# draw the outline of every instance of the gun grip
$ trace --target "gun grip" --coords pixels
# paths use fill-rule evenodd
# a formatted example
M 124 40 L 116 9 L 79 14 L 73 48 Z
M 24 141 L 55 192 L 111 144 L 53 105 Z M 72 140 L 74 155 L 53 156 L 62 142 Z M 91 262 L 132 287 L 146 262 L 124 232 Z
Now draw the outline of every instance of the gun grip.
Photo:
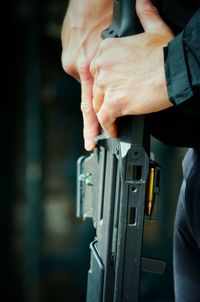
M 123 37 L 133 35 L 138 33 L 141 32 L 141 26 L 138 18 L 137 17 L 135 9 L 135 0 L 128 0 L 124 1 L 120 0 L 114 0 L 113 14 L 112 21 L 110 27 L 104 30 L 101 35 L 103 39 L 111 37 Z

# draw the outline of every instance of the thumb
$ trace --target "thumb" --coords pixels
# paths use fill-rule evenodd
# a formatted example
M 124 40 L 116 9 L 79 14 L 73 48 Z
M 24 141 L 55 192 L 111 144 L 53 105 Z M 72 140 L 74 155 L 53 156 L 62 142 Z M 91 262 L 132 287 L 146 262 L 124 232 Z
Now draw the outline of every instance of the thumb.
M 142 25 L 145 32 L 154 33 L 167 33 L 172 34 L 172 32 L 170 29 L 162 19 L 157 9 L 152 3 L 150 0 L 136 0 L 136 12 L 139 19 Z

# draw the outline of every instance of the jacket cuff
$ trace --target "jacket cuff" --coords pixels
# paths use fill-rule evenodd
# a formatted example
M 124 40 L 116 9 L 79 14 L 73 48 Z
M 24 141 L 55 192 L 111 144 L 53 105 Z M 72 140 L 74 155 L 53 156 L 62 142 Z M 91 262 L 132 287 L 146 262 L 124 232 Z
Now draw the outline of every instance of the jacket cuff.
M 169 42 L 168 46 L 164 48 L 165 71 L 166 80 L 169 98 L 169 99 L 174 105 L 178 105 L 182 103 L 193 96 L 193 91 L 190 84 L 188 77 L 188 73 L 186 65 L 183 44 L 183 32 L 170 42 Z

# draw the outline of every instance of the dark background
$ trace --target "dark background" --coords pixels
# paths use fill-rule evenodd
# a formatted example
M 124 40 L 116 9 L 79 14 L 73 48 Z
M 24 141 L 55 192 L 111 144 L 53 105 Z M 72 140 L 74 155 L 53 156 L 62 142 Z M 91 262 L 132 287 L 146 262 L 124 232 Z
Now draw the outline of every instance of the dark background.
M 82 117 L 79 109 L 80 99 L 80 87 L 78 83 L 63 72 L 61 64 L 61 50 L 60 31 L 67 4 L 66 1 L 47 0 L 43 1 L 30 0 L 26 1 L 19 0 L 7 3 L 2 13 L 5 20 L 2 26 L 2 46 L 3 54 L 1 60 L 2 86 L 0 127 L 1 131 L 1 180 L 0 238 L 1 242 L 0 253 L 0 301 L 31 302 L 76 302 L 85 301 L 87 273 L 89 265 L 89 242 L 93 239 L 94 231 L 90 221 L 81 221 L 75 217 L 76 161 L 79 156 L 86 153 L 83 148 L 82 129 Z M 173 301 L 172 268 L 172 232 L 174 215 L 181 178 L 181 163 L 185 150 L 168 147 L 153 139 L 152 146 L 156 158 L 162 166 L 161 181 L 161 190 L 158 222 L 149 225 L 145 224 L 145 236 L 144 251 L 145 255 L 159 257 L 166 260 L 168 264 L 165 276 L 156 276 L 149 274 L 142 274 L 141 301 Z

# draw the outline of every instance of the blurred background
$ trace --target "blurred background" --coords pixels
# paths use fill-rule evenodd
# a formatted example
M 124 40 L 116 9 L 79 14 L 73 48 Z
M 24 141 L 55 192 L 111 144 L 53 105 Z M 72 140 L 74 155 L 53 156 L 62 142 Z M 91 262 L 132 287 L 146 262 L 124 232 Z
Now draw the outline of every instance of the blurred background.
M 82 120 L 79 108 L 80 100 L 80 85 L 70 77 L 65 74 L 61 65 L 61 48 L 60 33 L 62 21 L 67 7 L 67 1 L 45 0 L 17 0 L 6 3 L 4 29 L 2 33 L 3 48 L 5 52 L 2 58 L 3 92 L 1 107 L 1 190 L 0 231 L 1 237 L 0 259 L 1 263 L 0 274 L 0 301 L 31 302 L 85 302 L 87 274 L 89 266 L 89 245 L 95 234 L 90 220 L 81 221 L 75 217 L 76 197 L 76 160 L 81 155 L 86 154 L 83 147 L 82 130 Z M 152 146 L 156 159 L 161 165 L 161 189 L 158 221 L 145 227 L 144 255 L 158 257 L 167 260 L 167 268 L 164 276 L 157 276 L 142 273 L 141 301 L 154 301 L 165 302 L 174 301 L 173 294 L 172 263 L 172 232 L 175 209 L 182 175 L 181 168 L 181 162 L 186 150 L 168 147 L 153 139 Z

